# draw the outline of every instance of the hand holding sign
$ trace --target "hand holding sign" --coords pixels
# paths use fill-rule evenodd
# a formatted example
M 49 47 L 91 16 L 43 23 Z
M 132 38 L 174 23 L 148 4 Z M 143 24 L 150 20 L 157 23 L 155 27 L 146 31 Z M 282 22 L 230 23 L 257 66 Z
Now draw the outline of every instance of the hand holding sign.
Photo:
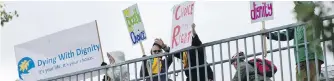
M 171 52 L 185 48 L 191 46 L 192 39 L 191 38 L 193 34 L 193 32 L 192 32 L 195 26 L 193 23 L 194 9 L 194 1 L 188 1 L 181 4 L 175 6 L 173 10 L 174 10 L 173 13 L 172 19 L 173 19 L 172 23 L 171 48 Z

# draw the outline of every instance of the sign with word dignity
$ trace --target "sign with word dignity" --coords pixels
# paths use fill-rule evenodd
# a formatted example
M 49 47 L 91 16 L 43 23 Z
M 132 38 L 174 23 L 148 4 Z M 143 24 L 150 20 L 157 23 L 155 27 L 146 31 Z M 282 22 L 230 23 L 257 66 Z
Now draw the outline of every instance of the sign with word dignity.
M 250 1 L 250 7 L 251 11 L 250 9 L 251 19 L 251 23 L 255 23 L 257 22 L 269 20 L 273 20 L 273 5 L 272 1 Z
M 102 55 L 101 48 L 99 40 L 96 22 L 95 21 L 89 23 L 65 30 L 49 35 L 21 44 L 14 46 L 16 59 L 17 63 L 18 76 L 20 80 L 25 81 L 35 81 L 43 79 L 57 76 L 65 74 L 79 71 L 92 68 L 99 67 L 103 60 Z
M 191 46 L 192 40 L 192 27 L 191 27 L 193 23 L 194 17 L 194 6 L 195 2 L 193 1 L 188 1 L 186 2 L 185 2 L 175 6 L 173 10 L 172 23 L 171 44 L 171 52 L 185 48 Z
M 140 16 L 139 10 L 137 4 L 136 4 L 134 5 L 133 5 L 124 10 L 123 11 L 123 15 L 124 15 L 127 26 L 132 42 L 133 46 L 134 45 L 146 39 L 146 35 L 144 27 L 142 20 Z

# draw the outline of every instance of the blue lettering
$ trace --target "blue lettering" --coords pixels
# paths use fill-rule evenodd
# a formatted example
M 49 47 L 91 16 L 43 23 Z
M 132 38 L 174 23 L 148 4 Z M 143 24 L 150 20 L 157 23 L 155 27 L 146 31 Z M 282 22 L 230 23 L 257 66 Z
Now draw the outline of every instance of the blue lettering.
M 76 49 L 77 56 L 79 56 L 81 53 L 81 51 L 79 47 L 78 49 Z
M 146 35 L 144 31 L 143 31 L 137 35 L 134 34 L 134 32 L 130 32 L 130 36 L 133 44 L 135 44 L 142 40 L 145 40 L 146 39 Z
M 38 66 L 41 66 L 43 61 L 42 60 L 38 60 Z
M 66 55 L 64 54 L 59 54 L 58 56 L 60 60 L 64 60 L 66 57 Z

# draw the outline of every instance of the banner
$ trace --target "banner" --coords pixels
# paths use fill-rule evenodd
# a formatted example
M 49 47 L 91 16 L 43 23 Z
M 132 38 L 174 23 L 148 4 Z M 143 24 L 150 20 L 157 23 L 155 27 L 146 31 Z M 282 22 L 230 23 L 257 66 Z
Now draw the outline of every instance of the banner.
M 191 27 L 193 23 L 194 17 L 194 1 L 188 1 L 186 2 L 185 2 L 175 6 L 173 10 L 172 23 L 171 44 L 171 52 L 185 48 L 191 46 L 192 40 L 192 27 Z
M 101 47 L 100 45 L 96 21 L 89 23 L 72 28 L 68 29 L 49 35 L 21 44 L 14 46 L 17 64 L 18 75 L 20 80 L 27 81 L 35 81 L 52 77 L 74 72 L 92 68 L 99 67 L 103 60 L 102 57 Z
M 134 45 L 146 39 L 146 34 L 142 20 L 140 16 L 139 10 L 137 4 L 135 4 L 129 7 L 124 10 L 123 9 L 123 13 L 127 26 L 132 42 L 133 46 Z
M 251 23 L 255 23 L 257 22 L 269 20 L 273 20 L 273 5 L 272 1 L 250 1 L 250 9 L 251 19 Z

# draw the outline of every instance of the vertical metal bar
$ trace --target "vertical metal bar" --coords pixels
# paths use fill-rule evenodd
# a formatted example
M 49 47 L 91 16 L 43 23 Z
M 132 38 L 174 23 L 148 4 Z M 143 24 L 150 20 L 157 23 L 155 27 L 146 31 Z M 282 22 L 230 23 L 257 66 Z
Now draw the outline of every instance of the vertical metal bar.
M 153 69 L 152 71 L 153 64 L 149 62 L 148 66 L 149 64 L 149 68 L 150 72 L 149 70 L 150 81 L 153 81 L 153 76 L 152 78 L 153 74 Z M 153 60 L 154 63 L 154 58 L 152 58 Z
M 288 52 L 288 56 L 289 60 L 288 58 L 289 64 L 290 77 L 290 81 L 292 81 L 292 74 L 291 65 L 291 61 L 290 48 L 289 37 L 290 33 L 289 35 L 289 31 L 290 30 L 286 29 L 286 36 L 287 42 Z
M 91 71 L 90 75 L 91 81 L 93 81 L 93 77 L 92 79 L 93 75 L 93 71 Z
M 71 77 L 73 76 L 69 76 L 69 81 L 71 81 Z
M 278 30 L 278 39 L 279 53 L 280 60 L 281 74 L 281 80 L 285 79 L 284 78 L 283 73 L 284 75 L 283 70 L 282 58 L 281 49 L 281 43 L 280 34 L 280 30 Z
M 100 70 L 98 70 L 98 81 L 100 81 L 101 80 L 100 75 Z
M 175 70 L 175 62 L 174 58 L 175 58 L 174 54 L 172 54 L 173 67 L 173 77 L 174 75 L 173 80 L 176 81 Z M 181 51 L 181 53 L 182 53 L 182 52 Z
M 115 67 L 117 66 L 112 66 L 112 75 L 109 76 L 113 77 L 112 80 L 114 81 L 116 77 L 115 76 Z
M 222 44 L 219 44 L 220 48 L 220 57 L 221 71 L 222 75 L 221 78 L 222 76 L 222 81 L 224 81 L 224 70 L 223 65 L 223 61 L 222 57 L 223 59 L 222 50 Z
M 230 81 L 232 81 L 232 72 L 231 65 L 231 61 L 230 48 L 230 41 L 227 42 L 228 46 L 228 51 L 229 63 L 229 67 L 230 77 Z
M 324 41 L 323 43 L 322 41 L 323 49 L 324 59 L 325 69 L 325 73 L 326 81 L 330 81 L 328 79 L 328 74 L 327 63 L 327 59 L 326 54 L 327 56 L 326 51 L 325 43 L 327 41 Z M 322 32 L 323 34 L 322 37 L 325 38 L 325 34 L 323 29 Z M 333 40 L 332 39 L 332 41 L 333 41 Z
M 255 56 L 256 52 L 255 46 L 256 48 L 255 44 L 255 40 L 254 36 L 252 36 L 253 46 L 253 50 L 254 58 L 254 62 L 255 66 L 254 64 L 255 67 L 255 72 L 254 70 L 255 74 L 255 81 L 259 80 L 258 79 L 257 69 L 256 68 L 257 68 L 256 61 L 256 54 Z
M 145 69 L 147 70 L 147 68 L 149 68 L 149 67 L 147 67 L 148 64 L 146 64 L 146 68 L 145 68 L 145 62 L 144 61 L 142 61 L 142 66 L 141 67 L 143 68 L 141 70 L 142 70 L 142 76 L 139 76 L 143 78 L 143 81 L 146 81 L 146 78 L 145 77 L 147 76 L 145 74 L 146 73 Z M 146 59 L 146 63 L 147 63 L 147 61 L 149 61 L 149 59 Z M 135 67 L 138 67 L 136 66 L 136 62 L 135 62 Z M 135 71 L 135 74 L 137 74 L 137 71 Z M 148 74 L 150 74 L 149 72 Z M 136 68 L 135 69 L 136 70 Z M 139 74 L 140 75 L 140 74 Z M 136 79 L 137 79 L 137 78 Z M 137 81 L 137 80 L 136 80 Z
M 168 76 L 167 72 L 168 74 L 168 70 L 167 67 L 168 69 L 167 64 L 168 58 L 167 60 L 168 56 L 167 55 L 164 62 L 165 66 L 165 81 L 168 81 Z
M 238 54 L 239 52 L 238 44 L 238 40 L 234 40 L 236 41 L 236 46 L 237 60 L 237 68 L 238 76 L 238 80 L 241 81 L 241 77 L 240 72 L 241 71 L 240 68 L 240 62 L 239 58 L 240 58 Z
M 62 81 L 64 81 L 64 77 L 62 77 Z
M 197 70 L 196 68 L 197 72 L 197 81 L 201 80 L 200 79 L 199 72 L 199 64 L 198 55 L 198 51 L 199 50 L 195 49 L 196 55 L 195 53 L 196 57 L 196 64 Z
M 274 69 L 274 65 L 272 64 L 274 64 L 273 55 L 274 55 L 272 49 L 273 51 L 272 46 L 272 39 L 271 32 L 269 33 L 269 37 L 270 41 L 269 39 L 270 44 L 270 48 L 271 58 L 271 62 L 272 62 L 271 67 L 272 71 Z M 273 78 L 273 81 L 275 81 L 275 77 L 271 77 Z M 272 72 L 272 76 L 274 76 L 274 72 Z M 291 79 L 291 81 L 292 81 L 292 80 Z
M 205 76 L 205 81 L 208 81 L 208 78 L 207 67 L 208 69 L 207 64 L 207 60 L 206 62 L 207 58 L 206 60 L 206 54 L 205 47 L 201 48 L 198 49 L 203 49 L 204 56 L 203 54 L 204 58 L 204 62 Z
M 192 81 L 192 76 L 191 71 L 192 73 L 191 66 L 192 68 L 191 64 L 190 60 L 191 62 L 190 57 L 189 51 L 187 51 L 187 58 L 188 62 L 187 60 L 188 64 L 189 76 L 190 81 Z M 192 53 L 192 55 L 193 55 L 193 54 Z
M 212 52 L 212 62 L 214 63 L 215 62 L 214 55 L 214 48 L 215 47 L 211 46 Z M 214 79 L 216 78 L 215 75 L 215 64 L 213 64 L 213 81 L 217 81 Z
M 262 54 L 261 58 L 262 56 L 262 60 L 263 64 L 266 64 L 265 59 L 264 61 L 265 57 L 264 59 L 264 54 L 267 54 L 265 52 L 267 51 L 263 49 L 265 48 L 264 45 L 265 47 L 264 42 L 265 39 L 261 39 L 261 44 Z M 266 77 L 267 79 L 265 69 L 263 69 L 264 75 L 263 74 L 264 81 L 266 81 Z M 263 34 L 262 36 L 261 34 L 261 38 L 264 38 Z M 262 67 L 265 68 L 265 66 Z
M 127 72 L 128 70 L 127 75 L 127 80 L 130 80 L 131 79 L 130 76 L 129 64 L 127 64 Z
M 247 55 L 248 57 L 247 52 L 247 44 L 246 39 L 248 38 L 244 38 L 244 44 L 245 50 L 244 54 L 245 52 L 245 58 L 247 64 L 248 62 L 248 60 L 247 57 L 248 59 Z M 247 81 L 251 81 L 249 79 L 249 74 L 248 76 L 249 73 L 248 66 L 246 66 L 246 73 Z
M 76 81 L 79 81 L 78 77 L 78 73 L 76 76 Z
M 299 48 L 299 44 L 298 39 L 293 39 L 296 41 L 294 41 L 295 43 L 295 48 L 296 52 L 294 53 L 295 55 L 295 59 L 297 59 L 297 72 L 296 77 L 298 81 L 301 81 L 300 75 L 302 75 L 300 73 L 301 69 L 300 71 L 301 67 L 300 69 L 299 55 L 299 50 L 298 52 Z M 295 38 L 298 36 L 297 33 L 297 28 L 298 28 L 300 27 L 295 27 L 294 30 L 295 33 L 294 34 Z M 296 53 L 297 53 L 297 54 L 296 55 Z
M 158 71 L 158 81 L 160 81 L 160 73 L 161 71 L 160 66 L 160 62 L 161 62 L 159 58 L 157 62 L 159 62 L 157 64 L 159 73 Z M 161 59 L 162 59 L 162 58 L 161 57 Z
M 120 81 L 124 81 L 122 75 L 123 75 L 122 72 L 123 72 L 122 69 L 122 65 L 120 65 Z
M 135 66 L 135 81 L 137 81 L 137 62 L 135 62 L 134 66 Z M 145 70 L 143 70 L 144 68 L 142 68 L 142 72 L 144 75 L 142 76 L 143 77 L 143 81 L 145 81 L 145 78 L 144 78 L 145 77 L 145 74 L 144 73 L 145 73 Z M 142 66 L 144 66 L 144 62 L 142 63 Z M 141 76 L 140 77 L 141 77 Z
M 86 80 L 85 74 L 87 73 L 83 73 L 83 81 L 87 81 Z
M 310 81 L 310 73 L 309 62 L 308 58 L 309 60 L 308 53 L 308 48 L 307 41 L 306 30 L 306 26 L 303 26 L 304 39 L 305 49 L 306 60 L 307 72 L 307 77 L 308 81 Z
M 316 50 L 315 52 L 314 50 L 315 58 L 315 64 L 316 74 L 316 78 L 315 76 L 316 80 L 317 81 L 319 81 L 319 73 L 318 68 L 319 70 L 318 63 L 318 57 L 317 59 L 318 52 L 317 54 L 318 49 L 317 51 L 317 47 L 318 46 L 312 45 L 314 47 L 312 48 Z M 312 36 L 314 40 L 317 40 L 315 34 L 315 27 L 312 27 L 313 36 Z
M 181 75 L 182 81 L 184 81 L 184 79 L 183 76 L 184 78 L 183 73 L 183 66 L 184 68 L 183 63 L 183 59 L 184 61 L 183 57 L 183 53 L 181 51 L 180 54 L 181 64 L 180 62 L 181 66 Z

